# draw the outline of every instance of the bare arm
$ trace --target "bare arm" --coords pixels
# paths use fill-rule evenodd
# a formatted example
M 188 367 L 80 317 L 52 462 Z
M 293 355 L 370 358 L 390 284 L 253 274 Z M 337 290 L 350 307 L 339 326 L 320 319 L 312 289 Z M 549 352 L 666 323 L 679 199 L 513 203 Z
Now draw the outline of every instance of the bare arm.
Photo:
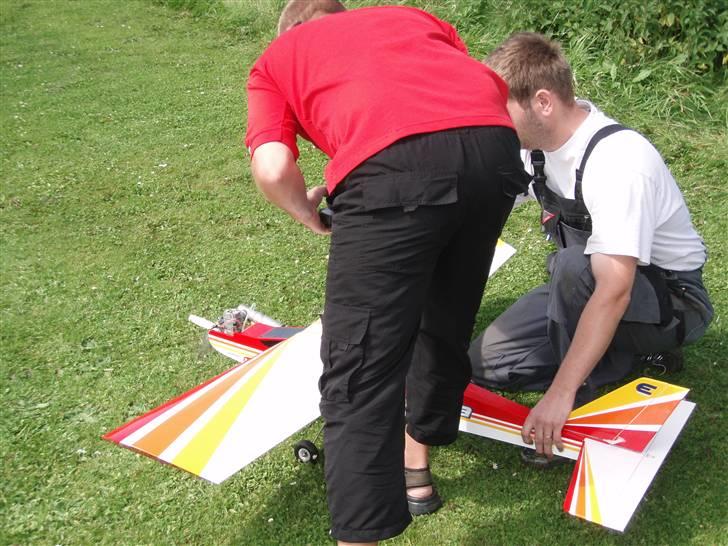
M 287 212 L 290 216 L 316 233 L 321 234 L 327 234 L 331 231 L 322 224 L 317 211 L 319 205 L 326 194 L 326 186 L 317 186 L 307 192 L 304 179 L 291 151 L 286 145 L 280 142 L 269 142 L 259 146 L 254 153 L 251 166 L 254 179 L 257 186 L 267 200 Z
M 612 340 L 618 325 L 628 306 L 637 265 L 637 258 L 602 254 L 592 254 L 591 259 L 592 270 L 597 284 L 580 317 L 572 343 L 551 385 L 543 397 L 530 413 L 525 422 L 522 431 L 522 437 L 525 443 L 535 442 L 537 452 L 552 456 L 552 444 L 562 451 L 561 430 L 572 409 L 577 390 L 589 375 L 605 352 Z

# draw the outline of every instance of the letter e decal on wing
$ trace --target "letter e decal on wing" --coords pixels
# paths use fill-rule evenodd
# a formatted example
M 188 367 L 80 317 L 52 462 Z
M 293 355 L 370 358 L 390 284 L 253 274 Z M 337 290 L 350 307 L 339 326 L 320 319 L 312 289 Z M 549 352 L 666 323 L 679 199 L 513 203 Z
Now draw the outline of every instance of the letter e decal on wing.
M 643 395 L 647 396 L 651 396 L 652 395 L 652 391 L 657 388 L 657 386 L 649 384 L 650 383 L 639 383 L 636 387 L 637 392 L 638 392 Z

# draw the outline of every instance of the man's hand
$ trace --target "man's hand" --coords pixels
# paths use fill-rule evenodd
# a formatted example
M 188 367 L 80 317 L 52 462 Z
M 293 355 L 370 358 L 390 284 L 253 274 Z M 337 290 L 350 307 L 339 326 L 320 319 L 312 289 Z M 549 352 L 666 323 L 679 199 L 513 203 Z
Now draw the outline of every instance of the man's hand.
M 327 194 L 327 190 L 325 185 L 321 185 L 312 188 L 307 191 L 307 199 L 312 208 L 315 212 L 315 216 L 310 223 L 306 222 L 307 223 L 301 222 L 317 234 L 330 234 L 331 230 L 323 224 L 318 213 L 318 209 L 320 204 Z
M 306 191 L 305 182 L 302 174 L 295 161 L 293 154 L 287 146 L 280 142 L 269 142 L 260 146 L 255 150 L 251 165 L 253 176 L 258 187 L 265 197 L 271 202 L 286 211 L 290 216 L 316 233 L 324 235 L 330 233 L 330 229 L 323 225 L 318 214 L 318 206 L 326 193 L 326 186 L 319 186 Z
M 552 446 L 556 446 L 559 451 L 563 451 L 563 445 L 561 437 L 561 431 L 572 409 L 575 395 L 573 392 L 549 389 L 536 406 L 532 409 L 527 418 L 522 429 L 522 440 L 529 445 L 535 442 L 536 452 L 540 454 L 544 454 L 550 459 L 553 455 Z

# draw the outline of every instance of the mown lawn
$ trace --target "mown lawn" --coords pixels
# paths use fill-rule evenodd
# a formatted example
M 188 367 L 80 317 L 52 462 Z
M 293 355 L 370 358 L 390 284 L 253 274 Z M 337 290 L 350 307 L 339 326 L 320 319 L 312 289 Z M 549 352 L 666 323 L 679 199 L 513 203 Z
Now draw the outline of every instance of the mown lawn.
M 0 5 L 0 355 L 2 487 L 0 491 L 0 544 L 325 544 L 329 541 L 322 468 L 296 464 L 286 443 L 218 487 L 100 440 L 102 434 L 229 367 L 223 356 L 199 354 L 200 332 L 185 320 L 190 311 L 214 319 L 223 308 L 245 302 L 289 324 L 307 324 L 322 309 L 327 240 L 308 233 L 263 201 L 254 188 L 243 147 L 246 71 L 271 38 L 279 1 L 225 0 L 206 18 L 146 1 L 98 1 L 7 0 Z M 728 460 L 725 451 L 728 327 L 727 192 L 728 148 L 725 82 L 670 80 L 672 72 L 655 72 L 661 79 L 642 81 L 627 71 L 610 78 L 610 64 L 583 39 L 569 49 L 583 92 L 614 116 L 648 134 L 671 165 L 711 254 L 704 273 L 716 307 L 715 323 L 704 339 L 686 350 L 687 368 L 668 380 L 689 387 L 698 408 L 624 536 L 563 515 L 561 507 L 572 466 L 543 473 L 522 466 L 513 448 L 469 436 L 435 452 L 433 468 L 447 505 L 436 515 L 418 519 L 394 544 L 728 544 Z M 479 330 L 523 292 L 544 279 L 543 258 L 547 250 L 536 226 L 533 203 L 514 212 L 503 235 L 519 252 L 489 284 L 478 319 Z M 491 20 L 478 11 L 487 1 L 416 1 L 457 24 L 476 56 L 481 56 L 511 30 L 495 14 Z M 304 143 L 301 162 L 311 184 L 320 182 L 324 158 Z M 472 19 L 493 27 L 489 33 L 467 23 Z M 316 423 L 295 437 L 311 436 L 319 430 Z M 192 9 L 200 3 L 169 0 Z

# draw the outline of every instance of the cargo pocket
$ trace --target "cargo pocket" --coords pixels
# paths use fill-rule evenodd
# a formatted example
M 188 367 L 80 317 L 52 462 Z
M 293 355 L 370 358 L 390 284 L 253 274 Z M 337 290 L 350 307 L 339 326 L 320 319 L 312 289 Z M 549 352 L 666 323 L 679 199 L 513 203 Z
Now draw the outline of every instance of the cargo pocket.
M 339 402 L 349 402 L 349 383 L 353 374 L 360 369 L 364 361 L 364 341 L 369 324 L 370 310 L 328 302 L 323 317 L 323 332 L 321 348 L 321 357 L 323 364 L 323 371 L 319 381 L 319 390 L 324 401 Z
M 573 246 L 586 246 L 588 240 L 591 235 L 591 231 L 586 231 L 570 226 L 563 221 L 562 221 L 557 224 L 559 229 L 563 246 L 567 248 Z
M 529 185 L 533 177 L 527 173 L 521 164 L 514 164 L 502 165 L 498 169 L 498 173 L 501 178 L 502 188 L 502 192 L 509 197 L 515 198 L 517 195 L 527 193 Z
M 665 318 L 665 313 L 660 304 L 659 298 L 655 288 L 646 275 L 640 273 L 638 267 L 638 272 L 635 276 L 634 283 L 629 304 L 621 320 L 624 322 L 631 322 L 649 324 L 661 324 Z

